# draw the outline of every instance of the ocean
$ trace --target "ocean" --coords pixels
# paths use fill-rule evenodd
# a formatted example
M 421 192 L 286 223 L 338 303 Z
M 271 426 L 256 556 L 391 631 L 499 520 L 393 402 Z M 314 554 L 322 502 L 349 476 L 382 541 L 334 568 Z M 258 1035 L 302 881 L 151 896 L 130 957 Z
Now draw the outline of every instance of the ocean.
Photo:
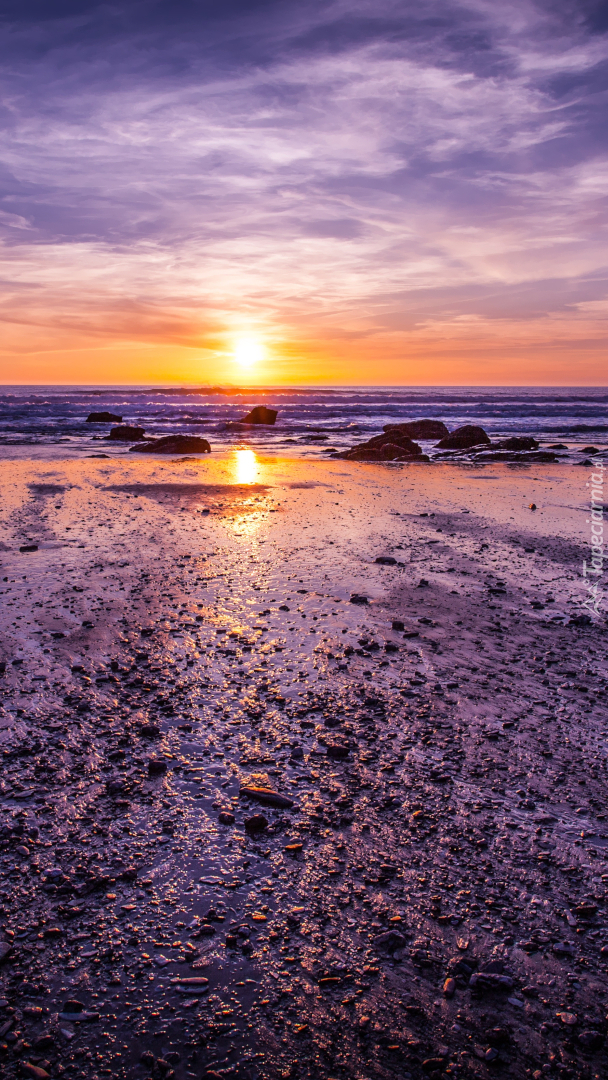
M 103 454 L 114 457 L 129 453 L 128 444 L 105 441 L 111 425 L 86 423 L 89 412 L 107 410 L 123 417 L 123 422 L 143 427 L 147 435 L 158 437 L 174 433 L 201 435 L 209 439 L 213 450 L 247 446 L 265 455 L 323 457 L 380 433 L 384 424 L 421 418 L 440 419 L 451 430 L 463 424 L 480 424 L 491 436 L 532 435 L 541 443 L 564 442 L 568 448 L 564 456 L 575 460 L 585 444 L 605 445 L 608 441 L 608 388 L 469 387 L 269 387 L 261 389 L 141 387 L 7 386 L 0 388 L 0 458 L 56 459 Z M 276 426 L 241 428 L 230 426 L 260 403 L 279 410 Z M 433 444 L 422 444 L 427 453 Z

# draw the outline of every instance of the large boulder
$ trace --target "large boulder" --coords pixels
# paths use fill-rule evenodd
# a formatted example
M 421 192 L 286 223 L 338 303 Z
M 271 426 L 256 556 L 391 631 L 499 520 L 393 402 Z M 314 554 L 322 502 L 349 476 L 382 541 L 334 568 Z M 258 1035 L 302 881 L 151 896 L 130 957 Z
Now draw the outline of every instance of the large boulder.
M 464 425 L 449 434 L 438 442 L 435 448 L 442 449 L 467 449 L 471 447 L 483 444 L 490 444 L 490 439 L 484 429 L 478 426 L 472 425 Z
M 112 441 L 126 441 L 143 440 L 145 437 L 145 430 L 139 426 L 121 425 L 111 429 L 110 434 L 105 438 Z
M 88 415 L 86 422 L 89 423 L 121 423 L 123 418 L 121 416 L 105 411 L 93 412 Z
M 177 435 L 171 435 L 158 439 L 148 439 L 142 444 L 130 447 L 131 452 L 172 454 L 195 453 L 211 453 L 211 448 L 209 442 L 203 438 L 193 436 Z
M 422 419 L 410 422 L 395 424 L 389 424 L 384 426 L 383 430 L 392 435 L 398 434 L 408 436 L 413 439 L 441 439 L 449 435 L 448 429 L 442 422 L 428 419 Z
M 264 406 L 255 406 L 247 416 L 238 421 L 238 423 L 260 425 L 274 425 L 278 414 L 278 410 L 270 409 Z

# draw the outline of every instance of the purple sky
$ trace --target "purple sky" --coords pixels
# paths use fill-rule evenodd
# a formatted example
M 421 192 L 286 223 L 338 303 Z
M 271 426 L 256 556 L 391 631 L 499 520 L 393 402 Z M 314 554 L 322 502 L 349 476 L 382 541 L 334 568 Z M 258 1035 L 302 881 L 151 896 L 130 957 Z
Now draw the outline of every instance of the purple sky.
M 49 380 L 50 367 L 66 372 L 84 357 L 112 364 L 121 356 L 155 358 L 151 373 L 186 356 L 210 375 L 228 334 L 243 331 L 259 334 L 284 358 L 273 373 L 288 380 L 316 377 L 320 365 L 341 382 L 349 349 L 356 365 L 373 353 L 384 366 L 377 381 L 394 382 L 399 357 L 425 357 L 440 381 L 447 364 L 464 373 L 465 356 L 488 356 L 499 376 L 511 362 L 514 373 L 540 347 L 548 383 L 569 364 L 573 382 L 605 382 L 606 256 L 608 8 L 594 2 L 449 0 L 301 3 L 93 3 L 9 0 L 1 15 L 2 115 L 0 219 L 4 382 Z

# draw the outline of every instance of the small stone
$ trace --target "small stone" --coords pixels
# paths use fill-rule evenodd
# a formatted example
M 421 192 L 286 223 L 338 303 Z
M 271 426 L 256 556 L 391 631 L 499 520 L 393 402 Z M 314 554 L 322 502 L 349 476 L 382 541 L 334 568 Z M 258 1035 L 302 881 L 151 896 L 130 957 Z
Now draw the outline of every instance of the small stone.
M 265 805 L 280 808 L 290 808 L 294 805 L 293 801 L 287 797 L 282 795 L 270 788 L 254 786 L 242 786 L 238 795 L 248 797 Z
M 150 775 L 155 776 L 164 774 L 167 770 L 167 762 L 162 759 L 150 759 L 148 762 L 148 771 Z
M 456 988 L 456 980 L 450 977 L 445 980 L 443 987 L 443 994 L 447 999 L 451 999 L 454 995 Z
M 567 1026 L 575 1026 L 578 1021 L 578 1015 L 570 1012 L 561 1012 L 556 1014 L 557 1018 L 560 1019 L 563 1024 Z
M 235 822 L 235 816 L 232 812 L 228 811 L 223 811 L 219 813 L 218 819 L 221 824 L 228 825 L 233 825 Z
M 593 1030 L 585 1030 L 578 1035 L 578 1043 L 583 1046 L 586 1050 L 593 1051 L 601 1049 L 604 1043 L 604 1037 L 600 1032 Z
M 35 1080 L 47 1080 L 50 1075 L 46 1070 L 29 1062 L 21 1062 L 21 1070 L 30 1076 L 35 1078 Z
M 244 824 L 247 832 L 254 833 L 259 833 L 264 831 L 268 826 L 268 821 L 264 815 L 254 815 L 244 820 Z

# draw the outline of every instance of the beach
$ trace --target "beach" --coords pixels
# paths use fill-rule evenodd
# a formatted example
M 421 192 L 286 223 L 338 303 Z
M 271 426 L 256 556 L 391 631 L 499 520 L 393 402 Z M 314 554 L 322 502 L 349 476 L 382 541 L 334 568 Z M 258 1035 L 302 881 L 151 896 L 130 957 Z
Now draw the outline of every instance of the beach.
M 264 456 L 242 447 L 199 458 L 141 456 L 1 460 L 0 581 L 2 924 L 0 1007 L 5 1076 L 17 1075 L 22 1056 L 47 1075 L 274 1078 L 484 1076 L 497 1063 L 512 1077 L 600 1077 L 605 1070 L 606 974 L 608 970 L 606 780 L 606 620 L 590 605 L 582 564 L 590 559 L 589 493 L 593 464 L 374 463 Z

